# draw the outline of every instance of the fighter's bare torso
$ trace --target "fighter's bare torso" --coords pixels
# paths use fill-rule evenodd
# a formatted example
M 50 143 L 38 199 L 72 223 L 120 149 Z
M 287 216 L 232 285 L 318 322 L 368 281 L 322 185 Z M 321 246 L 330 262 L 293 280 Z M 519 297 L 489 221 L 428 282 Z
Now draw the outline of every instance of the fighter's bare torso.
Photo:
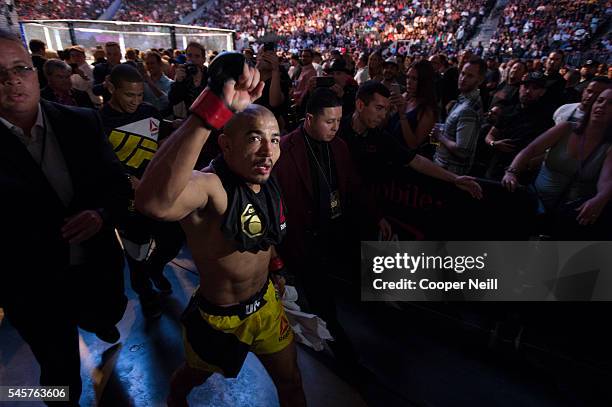
M 268 277 L 268 266 L 271 255 L 271 250 L 255 252 L 239 252 L 236 248 L 234 242 L 226 239 L 223 235 L 221 228 L 228 206 L 227 194 L 218 176 L 207 167 L 199 176 L 209 177 L 209 181 L 214 185 L 208 197 L 208 201 L 204 208 L 195 210 L 180 222 L 186 234 L 187 242 L 200 275 L 200 284 L 199 293 L 209 302 L 219 305 L 228 305 L 247 300 L 262 288 Z

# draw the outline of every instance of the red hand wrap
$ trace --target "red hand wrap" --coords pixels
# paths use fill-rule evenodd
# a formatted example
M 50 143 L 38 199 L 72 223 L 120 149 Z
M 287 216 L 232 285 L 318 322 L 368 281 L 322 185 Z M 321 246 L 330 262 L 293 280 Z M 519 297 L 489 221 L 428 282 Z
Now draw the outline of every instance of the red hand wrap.
M 280 270 L 283 268 L 284 268 L 284 264 L 281 258 L 279 257 L 275 257 L 271 259 L 269 263 L 269 271 L 272 272 Z
M 229 108 L 224 100 L 212 92 L 208 88 L 203 91 L 193 103 L 190 108 L 190 112 L 195 114 L 201 118 L 207 125 L 215 129 L 219 130 L 231 119 L 234 114 Z

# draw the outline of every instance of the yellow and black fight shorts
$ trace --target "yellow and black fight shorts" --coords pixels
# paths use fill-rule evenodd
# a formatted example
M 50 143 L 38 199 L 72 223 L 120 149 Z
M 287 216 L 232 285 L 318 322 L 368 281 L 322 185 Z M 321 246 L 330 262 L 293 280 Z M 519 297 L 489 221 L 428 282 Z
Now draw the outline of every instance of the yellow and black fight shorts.
M 181 318 L 186 359 L 188 366 L 201 370 L 220 373 L 227 377 L 237 377 L 249 351 L 261 355 L 276 353 L 284 349 L 292 342 L 294 334 L 288 322 L 278 295 L 271 281 L 269 279 L 262 289 L 246 302 L 226 307 L 211 304 L 201 297 L 196 290 Z

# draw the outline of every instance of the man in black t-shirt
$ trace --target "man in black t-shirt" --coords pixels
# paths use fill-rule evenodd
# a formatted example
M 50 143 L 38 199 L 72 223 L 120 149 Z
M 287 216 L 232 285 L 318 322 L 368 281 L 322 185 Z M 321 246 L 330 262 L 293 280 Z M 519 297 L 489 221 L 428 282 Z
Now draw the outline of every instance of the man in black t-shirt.
M 598 66 L 597 62 L 591 60 L 587 60 L 582 66 L 580 70 L 580 79 L 579 83 L 575 87 L 576 91 L 581 95 L 586 88 L 594 77 Z
M 501 180 L 507 167 L 518 153 L 538 136 L 554 125 L 552 118 L 548 113 L 549 107 L 541 103 L 546 93 L 546 78 L 540 72 L 532 72 L 521 82 L 519 92 L 519 103 L 508 107 L 504 110 L 498 121 L 491 129 L 485 138 L 485 142 L 494 151 L 486 175 L 488 179 Z
M 389 133 L 381 127 L 390 107 L 390 92 L 383 84 L 373 81 L 368 81 L 361 86 L 357 92 L 356 109 L 353 115 L 345 117 L 341 122 L 338 134 L 347 144 L 360 177 L 366 182 L 375 180 L 379 177 L 384 177 L 393 166 L 409 166 L 418 172 L 444 180 L 454 182 L 462 189 L 467 186 L 477 188 L 471 177 L 459 177 L 439 167 L 429 160 L 403 145 Z
M 525 63 L 521 61 L 515 61 L 510 68 L 507 80 L 498 85 L 497 89 L 492 94 L 490 106 L 491 108 L 497 105 L 509 106 L 518 103 L 518 93 L 520 85 L 524 75 L 527 74 L 527 67 Z
M 112 95 L 110 101 L 104 105 L 101 114 L 105 131 L 135 190 L 148 164 L 157 150 L 160 140 L 160 129 L 161 119 L 159 111 L 153 106 L 143 102 L 144 88 L 144 81 L 137 69 L 128 64 L 119 64 L 110 73 L 109 90 Z M 184 236 L 178 223 L 157 222 L 146 217 L 130 207 L 130 213 L 122 223 L 120 233 L 129 267 L 132 288 L 139 294 L 145 316 L 156 317 L 160 315 L 159 299 L 152 287 L 151 280 L 162 293 L 171 293 L 171 283 L 162 275 L 165 264 L 174 258 L 182 247 Z M 155 241 L 155 248 L 151 251 L 152 241 Z
M 409 166 L 414 170 L 428 176 L 454 183 L 458 188 L 468 191 L 474 197 L 481 197 L 482 193 L 480 186 L 470 176 L 458 176 L 448 171 L 403 145 L 389 133 L 381 128 L 390 106 L 390 91 L 381 83 L 373 81 L 367 81 L 359 88 L 356 98 L 356 108 L 353 115 L 345 117 L 341 123 L 337 135 L 347 143 L 358 173 L 365 184 L 374 183 L 389 177 L 395 166 Z

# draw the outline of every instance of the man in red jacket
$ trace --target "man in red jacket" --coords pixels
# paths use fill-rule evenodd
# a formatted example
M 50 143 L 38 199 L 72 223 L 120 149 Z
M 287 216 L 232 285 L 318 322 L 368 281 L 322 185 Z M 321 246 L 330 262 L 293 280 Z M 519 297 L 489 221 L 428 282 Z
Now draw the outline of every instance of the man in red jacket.
M 356 203 L 358 183 L 347 145 L 339 138 L 335 138 L 342 116 L 342 103 L 330 88 L 319 88 L 314 91 L 309 99 L 304 124 L 281 140 L 282 154 L 274 168 L 287 208 L 287 221 L 290 226 L 285 240 L 278 249 L 289 270 L 298 277 L 298 285 L 302 288 L 311 311 L 325 320 L 330 331 L 335 340 L 329 343 L 336 357 L 350 373 L 358 366 L 356 353 L 337 318 L 332 284 L 330 284 L 329 276 L 337 273 L 353 256 L 346 255 L 350 236 L 355 236 L 349 229 L 349 215 Z M 377 219 L 384 226 L 388 226 L 385 220 Z

